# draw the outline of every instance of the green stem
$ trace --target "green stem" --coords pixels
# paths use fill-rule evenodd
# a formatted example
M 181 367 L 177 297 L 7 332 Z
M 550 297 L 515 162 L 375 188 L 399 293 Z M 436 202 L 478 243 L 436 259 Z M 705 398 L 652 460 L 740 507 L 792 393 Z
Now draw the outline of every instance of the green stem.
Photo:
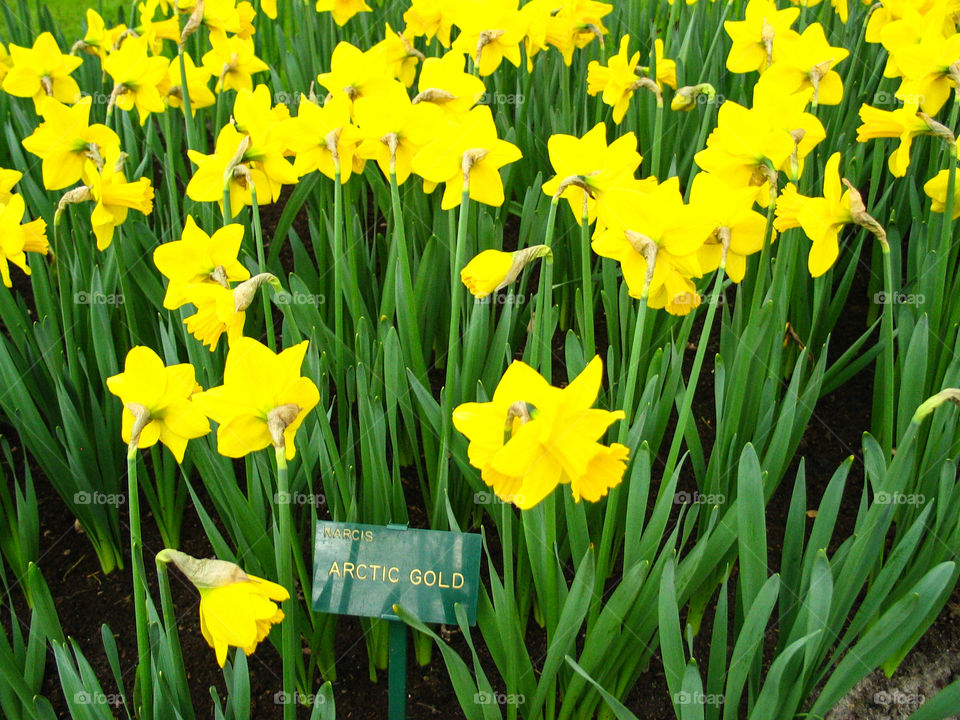
M 181 694 L 179 710 L 186 711 L 186 719 L 191 720 L 195 718 L 192 704 L 189 700 L 189 690 L 179 637 L 177 619 L 174 610 L 167 571 L 167 564 L 157 559 L 156 569 L 161 602 L 163 621 L 166 637 L 173 661 L 173 667 L 177 675 L 175 679 L 178 685 L 178 690 Z
M 708 306 L 691 372 L 684 393 L 676 427 L 669 451 L 665 468 L 662 476 L 666 481 L 673 475 L 686 427 L 692 414 L 692 402 L 705 356 L 725 274 L 725 261 L 717 269 L 713 292 Z
M 296 590 L 294 586 L 291 559 L 291 507 L 289 502 L 279 502 L 276 504 L 278 519 L 278 540 L 275 550 L 279 582 L 290 594 L 285 611 L 285 619 L 281 624 L 281 651 L 283 666 L 283 688 L 285 696 L 288 700 L 284 704 L 283 714 L 284 720 L 296 720 L 296 703 L 289 700 L 295 694 L 296 646 Z M 275 446 L 275 453 L 277 468 L 277 493 L 279 498 L 289 498 L 289 481 L 287 464 L 284 448 Z
M 551 379 L 551 339 L 547 330 L 549 323 L 547 317 L 552 314 L 552 265 L 549 261 L 541 264 L 541 274 L 534 320 L 533 340 L 530 356 L 530 364 L 534 369 L 538 369 L 549 382 Z M 547 219 L 544 243 L 548 248 L 552 248 L 559 197 L 554 197 L 551 202 Z
M 188 149 L 198 149 L 195 143 L 195 133 L 193 125 L 193 118 L 185 66 L 184 53 L 183 48 L 180 48 L 178 53 L 180 66 L 182 103 L 183 107 L 187 144 Z
M 584 204 L 581 216 L 581 244 L 580 242 L 583 315 L 583 322 L 581 329 L 583 335 L 584 357 L 589 360 L 595 353 L 593 287 L 591 246 L 590 239 L 589 219 L 586 201 L 586 194 L 584 194 Z
M 655 113 L 652 154 L 651 161 L 651 172 L 653 176 L 659 178 L 660 162 L 660 154 L 662 142 L 662 136 L 663 114 L 664 111 L 662 98 L 658 98 Z
M 131 568 L 133 583 L 138 659 L 136 675 L 139 681 L 141 703 L 139 717 L 152 720 L 152 676 L 147 619 L 145 573 L 143 565 L 138 483 L 137 478 L 137 442 L 131 442 L 128 447 L 127 458 L 128 490 L 131 559 Z
M 253 231 L 257 254 L 257 259 L 260 273 L 266 272 L 266 265 L 260 214 L 256 188 L 251 184 Z M 270 302 L 265 289 L 261 288 L 261 296 L 266 329 L 267 343 L 272 351 L 276 352 L 276 341 Z
M 776 207 L 775 199 L 771 197 L 767 209 L 763 243 L 758 267 L 753 286 L 750 317 L 754 317 L 759 309 L 766 291 L 766 282 L 772 239 L 773 224 Z M 775 182 L 776 173 L 771 173 L 771 182 Z M 772 194 L 777 189 L 771 188 Z
M 436 529 L 441 527 L 442 518 L 443 498 L 446 491 L 449 469 L 446 457 L 449 451 L 453 407 L 456 400 L 456 373 L 459 360 L 460 334 L 460 319 L 463 289 L 460 285 L 459 273 L 465 263 L 466 239 L 470 205 L 469 182 L 466 177 L 461 197 L 455 250 L 451 256 L 450 275 L 451 308 L 449 321 L 443 406 L 441 449 L 439 456 L 438 483 L 433 497 L 432 518 L 432 527 Z
M 230 190 L 230 181 L 226 181 L 223 186 L 222 205 L 222 215 L 223 225 L 225 226 L 231 223 L 233 218 L 231 205 Z
M 896 399 L 894 355 L 894 324 L 893 320 L 894 304 L 894 291 L 892 261 L 889 244 L 883 243 L 881 247 L 882 253 L 885 293 L 885 302 L 882 310 L 881 329 L 884 343 L 883 352 L 883 374 L 882 372 L 884 410 L 881 416 L 881 426 L 878 430 L 882 447 L 886 455 L 891 454 L 895 437 L 895 417 Z
M 625 444 L 633 419 L 633 402 L 639 373 L 640 361 L 648 307 L 647 303 L 649 286 L 649 280 L 642 292 L 628 363 L 625 369 L 627 374 L 626 388 L 620 402 L 626 418 L 619 424 L 618 441 Z M 605 512 L 600 545 L 597 560 L 596 588 L 591 607 L 589 626 L 593 625 L 599 611 L 599 601 L 603 596 L 603 588 L 607 575 L 613 564 L 610 554 L 618 521 L 621 487 L 617 486 L 610 490 Z

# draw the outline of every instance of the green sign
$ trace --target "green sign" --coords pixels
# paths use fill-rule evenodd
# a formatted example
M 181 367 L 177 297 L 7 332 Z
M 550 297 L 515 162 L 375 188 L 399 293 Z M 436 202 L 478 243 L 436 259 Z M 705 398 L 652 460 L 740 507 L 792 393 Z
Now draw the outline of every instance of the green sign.
M 319 521 L 316 529 L 312 605 L 315 611 L 380 618 L 393 613 L 393 604 L 399 604 L 425 622 L 456 624 L 454 604 L 459 602 L 466 609 L 469 625 L 475 625 L 481 543 L 480 534 L 413 529 L 401 527 Z

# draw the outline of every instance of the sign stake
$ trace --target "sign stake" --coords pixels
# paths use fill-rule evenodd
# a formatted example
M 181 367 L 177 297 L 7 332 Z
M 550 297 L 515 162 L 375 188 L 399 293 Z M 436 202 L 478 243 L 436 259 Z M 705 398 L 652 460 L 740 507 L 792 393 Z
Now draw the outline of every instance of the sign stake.
M 388 644 L 388 720 L 405 720 L 406 716 L 407 627 L 398 616 L 391 614 L 384 614 L 382 618 L 387 620 L 389 629 Z

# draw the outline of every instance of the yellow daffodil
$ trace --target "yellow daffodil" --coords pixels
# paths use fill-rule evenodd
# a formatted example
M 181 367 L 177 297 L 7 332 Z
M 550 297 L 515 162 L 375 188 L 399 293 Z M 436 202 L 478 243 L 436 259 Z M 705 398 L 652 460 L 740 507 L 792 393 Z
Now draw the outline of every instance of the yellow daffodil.
M 236 0 L 204 0 L 203 9 L 202 24 L 208 28 L 210 32 L 211 45 L 215 37 L 219 40 L 225 40 L 230 33 L 242 39 L 244 25 Z M 193 10 L 195 3 L 190 2 L 188 7 L 180 6 L 182 10 Z
M 587 91 L 590 96 L 602 93 L 602 101 L 613 108 L 613 118 L 616 125 L 622 122 L 630 103 L 632 97 L 637 88 L 637 69 L 640 57 L 639 51 L 630 56 L 629 52 L 630 35 L 623 35 L 618 54 L 610 58 L 606 67 L 595 61 L 591 61 L 588 66 Z
M 918 115 L 918 98 L 913 98 L 904 103 L 903 107 L 890 111 L 881 110 L 865 104 L 861 106 L 859 113 L 862 123 L 857 129 L 857 139 L 859 143 L 878 138 L 899 138 L 900 143 L 895 151 L 889 157 L 888 166 L 891 173 L 896 177 L 903 177 L 909 165 L 911 144 L 914 137 L 930 133 L 930 128 L 926 121 Z
M 834 153 L 826 163 L 824 178 L 824 197 L 807 197 L 798 193 L 794 185 L 788 185 L 777 205 L 775 227 L 781 231 L 800 226 L 812 243 L 808 258 L 808 270 L 813 277 L 819 277 L 832 267 L 839 254 L 838 235 L 843 226 L 855 222 L 855 211 L 863 211 L 859 196 L 850 190 L 843 190 L 839 169 L 840 153 Z
M 465 71 L 465 56 L 457 51 L 450 51 L 441 58 L 427 58 L 422 65 L 418 86 L 418 95 L 414 102 L 428 102 L 436 105 L 451 114 L 465 113 L 472 109 L 484 95 L 486 90 L 483 81 Z
M 813 88 L 812 102 L 824 105 L 838 105 L 843 98 L 843 85 L 841 77 L 833 68 L 850 54 L 845 48 L 830 46 L 825 36 L 823 28 L 819 23 L 813 23 L 801 34 L 778 45 L 779 51 L 777 59 L 761 77 L 761 81 L 779 86 L 782 91 L 789 94 L 808 88 Z
M 216 91 L 248 89 L 252 90 L 253 86 L 252 75 L 261 72 L 269 70 L 269 66 L 256 56 L 252 39 L 243 39 L 235 36 L 228 38 L 211 33 L 210 40 L 212 47 L 202 58 L 202 65 L 217 79 Z
M 161 55 L 163 48 L 163 40 L 179 43 L 181 36 L 179 20 L 175 15 L 171 17 L 155 19 L 158 11 L 167 12 L 161 6 L 162 0 L 146 0 L 138 5 L 140 24 L 137 29 L 138 34 L 146 39 L 153 55 Z
M 560 134 L 551 136 L 548 142 L 549 157 L 556 175 L 542 186 L 543 191 L 552 197 L 559 189 L 561 183 L 570 178 L 577 177 L 591 190 L 587 197 L 588 220 L 592 223 L 596 217 L 597 197 L 622 180 L 633 176 L 642 159 L 638 153 L 636 137 L 632 132 L 622 136 L 608 146 L 606 141 L 607 129 L 605 123 L 600 123 L 581 138 Z M 570 184 L 563 192 L 562 197 L 566 199 L 578 223 L 581 222 L 584 195 L 585 191 L 577 184 Z
M 126 221 L 129 209 L 133 209 L 146 215 L 152 213 L 154 192 L 149 179 L 141 178 L 133 182 L 127 182 L 123 170 L 122 155 L 107 155 L 103 168 L 97 169 L 91 161 L 87 162 L 84 176 L 91 195 L 96 204 L 91 216 L 91 222 L 97 241 L 97 248 L 102 251 L 106 249 L 112 241 L 115 228 Z
M 194 116 L 198 109 L 215 105 L 216 97 L 209 87 L 209 81 L 211 74 L 208 68 L 202 65 L 197 67 L 188 52 L 184 49 L 183 54 L 191 112 Z M 160 83 L 159 90 L 170 107 L 179 108 L 183 107 L 183 86 L 179 58 L 175 57 L 170 61 L 165 81 Z
M 195 305 L 196 312 L 182 321 L 189 332 L 212 352 L 216 350 L 221 336 L 226 332 L 230 344 L 242 336 L 245 322 L 245 310 L 237 310 L 235 291 L 216 283 L 193 283 L 183 287 L 185 302 Z
M 294 437 L 304 418 L 319 403 L 319 392 L 313 381 L 299 374 L 309 344 L 307 340 L 277 354 L 252 338 L 240 337 L 231 344 L 226 361 L 223 385 L 204 392 L 198 398 L 208 415 L 218 423 L 218 452 L 228 457 L 239 457 L 272 445 L 284 449 L 288 461 L 295 456 Z
M 40 105 L 39 111 L 44 120 L 34 132 L 22 141 L 24 148 L 42 159 L 42 175 L 44 187 L 49 190 L 59 190 L 74 184 L 81 178 L 86 162 L 97 157 L 116 156 L 119 151 L 120 140 L 114 131 L 102 124 L 89 125 L 89 117 L 93 99 L 86 97 L 71 108 L 52 98 L 44 98 Z
M 211 236 L 198 227 L 192 216 L 188 216 L 180 240 L 162 244 L 154 250 L 153 257 L 156 267 L 169 281 L 162 305 L 168 309 L 176 309 L 190 301 L 187 292 L 189 286 L 199 283 L 216 284 L 223 287 L 230 281 L 243 281 L 250 278 L 250 272 L 237 260 L 245 228 L 239 224 L 231 224 L 219 229 Z
M 261 0 L 260 8 L 270 19 L 277 19 L 277 0 Z
M 188 184 L 186 190 L 188 197 L 198 202 L 219 202 L 222 207 L 225 183 L 229 188 L 231 211 L 236 214 L 241 208 L 252 204 L 251 186 L 256 188 L 258 204 L 270 204 L 278 199 L 283 185 L 296 183 L 299 177 L 293 165 L 283 157 L 282 148 L 269 138 L 251 141 L 251 136 L 240 132 L 234 125 L 228 124 L 219 132 L 214 153 L 207 155 L 188 149 L 189 158 L 197 165 L 197 169 Z
M 136 106 L 141 125 L 145 124 L 146 119 L 151 112 L 162 113 L 166 107 L 157 87 L 167 78 L 168 62 L 164 57 L 149 56 L 146 38 L 129 37 L 125 40 L 120 48 L 109 55 L 103 64 L 104 70 L 114 81 L 114 89 L 110 100 L 121 110 L 130 111 Z
M 948 189 L 948 182 L 949 170 L 942 170 L 935 176 L 929 180 L 924 185 L 924 192 L 932 199 L 931 208 L 934 212 L 941 213 L 945 212 Z M 960 217 L 960 183 L 955 183 L 955 188 L 953 209 L 952 216 L 954 220 Z
M 361 157 L 375 160 L 386 177 L 395 172 L 398 184 L 404 183 L 410 174 L 412 161 L 417 152 L 434 138 L 437 130 L 443 120 L 443 111 L 431 103 L 412 104 L 406 90 L 399 81 L 394 81 L 380 92 L 358 99 L 354 104 L 354 114 L 358 127 L 364 138 L 358 149 Z
M 559 4 L 554 0 L 545 0 L 536 11 L 538 18 L 531 19 L 527 37 L 528 56 L 536 55 L 536 50 L 548 46 L 556 48 L 562 55 L 565 65 L 571 66 L 574 50 L 584 48 L 595 39 L 608 33 L 601 20 L 615 9 L 612 4 L 590 0 L 564 0 Z M 538 26 L 541 34 L 539 38 L 531 37 Z M 521 8 L 522 13 L 528 6 L 533 10 L 534 3 L 530 2 Z
M 450 209 L 459 205 L 464 186 L 465 170 L 469 176 L 469 198 L 485 204 L 499 207 L 504 201 L 504 189 L 499 172 L 500 168 L 521 158 L 522 154 L 518 147 L 497 137 L 497 131 L 490 108 L 486 106 L 478 106 L 465 115 L 461 122 L 450 122 L 445 129 L 440 130 L 438 136 L 421 150 L 413 160 L 413 171 L 428 181 L 434 183 L 444 182 L 446 186 L 441 205 L 442 209 Z
M 294 168 L 300 176 L 318 170 L 331 179 L 335 179 L 338 171 L 341 183 L 345 183 L 357 168 L 356 161 L 358 147 L 363 138 L 359 130 L 350 123 L 351 101 L 345 94 L 334 94 L 322 108 L 310 102 L 305 96 L 301 96 L 298 116 L 293 122 L 294 130 L 291 135 L 296 153 Z
M 676 62 L 664 56 L 664 43 L 662 39 L 658 38 L 654 42 L 655 51 L 656 73 L 655 80 L 661 91 L 665 85 L 675 89 L 677 88 L 677 75 Z
M 363 0 L 317 0 L 315 8 L 317 12 L 330 12 L 335 22 L 338 26 L 342 26 L 353 17 L 357 14 L 363 12 L 371 12 L 372 8 Z
M 678 178 L 674 177 L 654 187 L 638 184 L 631 188 L 619 187 L 608 191 L 599 207 L 599 231 L 595 233 L 592 246 L 597 255 L 618 260 L 631 297 L 643 298 L 649 264 L 653 264 L 647 296 L 648 306 L 655 309 L 664 308 L 674 314 L 687 314 L 700 303 L 692 278 L 704 274 L 697 254 L 715 228 L 713 221 L 682 201 Z
M 538 258 L 547 257 L 549 262 L 553 260 L 550 248 L 545 245 L 536 245 L 513 252 L 507 252 L 491 249 L 483 251 L 473 258 L 460 272 L 461 281 L 476 299 L 481 299 L 501 289 L 514 282 L 526 265 Z
M 411 45 L 410 41 L 401 34 L 393 30 L 387 22 L 383 40 L 378 43 L 371 48 L 372 52 L 381 54 L 385 65 L 391 76 L 401 81 L 405 87 L 412 87 L 416 78 L 417 64 L 423 59 L 423 55 Z
M 726 61 L 726 68 L 732 73 L 746 73 L 756 70 L 763 72 L 774 60 L 774 43 L 778 47 L 783 38 L 793 37 L 796 33 L 789 28 L 797 18 L 800 12 L 799 8 L 787 8 L 779 11 L 773 0 L 750 0 L 746 6 L 744 21 L 724 21 L 724 28 L 733 43 Z
M 461 31 L 451 46 L 479 63 L 479 75 L 485 77 L 493 73 L 505 59 L 519 68 L 521 57 L 520 45 L 526 33 L 522 14 L 518 11 L 516 0 L 459 0 L 453 11 L 456 24 Z
M 282 586 L 246 573 L 234 563 L 213 559 L 197 559 L 176 550 L 164 549 L 156 555 L 158 561 L 165 563 L 173 562 L 196 587 L 201 596 L 199 609 L 201 634 L 215 652 L 217 663 L 221 668 L 225 664 L 228 647 L 240 647 L 248 657 L 268 635 L 272 626 L 284 620 L 284 612 L 275 604 L 289 600 L 289 592 Z
M 112 28 L 107 28 L 104 19 L 94 10 L 88 7 L 86 14 L 87 31 L 82 42 L 82 50 L 97 56 L 103 60 L 112 52 L 119 39 L 127 29 L 126 25 L 121 24 Z
M 690 193 L 690 204 L 698 215 L 709 218 L 715 229 L 698 252 L 701 268 L 704 273 L 719 267 L 722 258 L 724 235 L 728 246 L 725 261 L 726 275 L 737 284 L 744 278 L 746 269 L 746 257 L 762 250 L 767 218 L 753 209 L 755 193 L 751 188 L 733 188 L 717 177 L 701 172 L 694 177 Z
M 451 11 L 455 5 L 445 0 L 412 0 L 410 7 L 404 12 L 403 19 L 405 24 L 404 35 L 410 40 L 423 35 L 430 42 L 435 36 L 444 48 L 449 48 L 451 43 L 450 37 L 453 24 L 453 19 Z
M 490 402 L 461 404 L 453 412 L 453 425 L 469 439 L 468 456 L 471 465 L 481 470 L 481 478 L 502 499 L 526 510 L 537 505 L 561 483 L 569 484 L 575 501 L 582 499 L 595 502 L 621 482 L 629 455 L 628 447 L 616 443 L 608 447 L 599 442 L 611 424 L 626 417 L 622 411 L 611 412 L 593 408 L 602 381 L 602 361 L 595 356 L 581 374 L 562 389 L 551 386 L 539 373 L 520 361 L 512 362 L 501 379 Z
M 193 366 L 185 363 L 166 367 L 160 357 L 152 349 L 138 345 L 129 351 L 125 359 L 124 372 L 106 379 L 108 391 L 120 398 L 124 405 L 122 420 L 122 437 L 125 442 L 130 443 L 138 405 L 147 410 L 149 421 L 139 431 L 138 448 L 147 448 L 159 441 L 168 447 L 178 462 L 182 462 L 188 441 L 206 435 L 210 430 L 209 422 L 201 409 L 194 401 L 197 385 Z
M 918 43 L 901 47 L 893 55 L 896 63 L 905 78 L 897 92 L 897 96 L 904 99 L 911 97 L 920 98 L 920 108 L 929 115 L 935 116 L 949 99 L 951 91 L 956 91 L 957 79 L 960 75 L 960 33 L 952 32 L 949 37 L 944 37 L 942 30 L 942 23 L 933 23 L 932 27 L 928 25 Z
M 386 65 L 386 59 L 381 52 L 363 51 L 345 41 L 337 44 L 331 57 L 331 68 L 329 72 L 321 73 L 317 78 L 320 85 L 327 89 L 332 95 L 346 94 L 350 100 L 355 100 L 367 94 L 379 92 L 390 81 L 391 75 Z
M 31 271 L 26 262 L 26 252 L 34 252 L 44 255 L 48 252 L 49 244 L 45 233 L 46 225 L 45 221 L 39 218 L 31 222 L 22 224 L 25 207 L 24 199 L 19 195 L 13 194 L 4 203 L 0 203 L 0 277 L 7 288 L 12 287 L 9 264 L 17 265 L 25 274 L 30 275 Z
M 12 191 L 14 186 L 19 182 L 22 177 L 22 173 L 16 170 L 0 168 L 0 204 L 5 204 L 9 203 L 13 195 Z
M 792 142 L 792 151 L 788 158 L 775 168 L 785 172 L 791 180 L 796 181 L 802 173 L 804 160 L 815 147 L 826 138 L 826 130 L 818 117 L 806 110 L 815 90 L 811 87 L 797 92 L 790 92 L 782 86 L 759 81 L 754 87 L 752 111 L 774 132 L 788 135 Z
M 237 130 L 250 136 L 253 145 L 258 146 L 269 144 L 284 146 L 287 141 L 279 137 L 285 134 L 285 125 L 290 119 L 289 110 L 284 103 L 274 105 L 270 90 L 266 85 L 260 84 L 252 91 L 246 89 L 238 91 L 233 105 L 233 122 Z
M 9 49 L 12 65 L 9 71 L 3 79 L 2 89 L 10 95 L 33 99 L 39 113 L 43 96 L 50 96 L 66 104 L 73 104 L 79 101 L 81 96 L 79 87 L 70 74 L 83 63 L 81 58 L 69 55 L 62 54 L 51 32 L 43 32 L 36 39 L 32 48 L 21 47 L 11 43 Z

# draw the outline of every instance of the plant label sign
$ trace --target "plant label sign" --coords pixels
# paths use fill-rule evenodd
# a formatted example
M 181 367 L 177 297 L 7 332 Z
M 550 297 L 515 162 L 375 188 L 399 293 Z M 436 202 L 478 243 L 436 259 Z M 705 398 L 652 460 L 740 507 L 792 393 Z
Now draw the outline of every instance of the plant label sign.
M 464 605 L 470 626 L 476 624 L 476 617 L 481 541 L 480 534 L 402 528 L 404 527 L 318 521 L 315 542 L 312 606 L 315 611 L 379 618 L 393 613 L 393 604 L 400 604 L 424 622 L 456 624 L 455 603 Z

